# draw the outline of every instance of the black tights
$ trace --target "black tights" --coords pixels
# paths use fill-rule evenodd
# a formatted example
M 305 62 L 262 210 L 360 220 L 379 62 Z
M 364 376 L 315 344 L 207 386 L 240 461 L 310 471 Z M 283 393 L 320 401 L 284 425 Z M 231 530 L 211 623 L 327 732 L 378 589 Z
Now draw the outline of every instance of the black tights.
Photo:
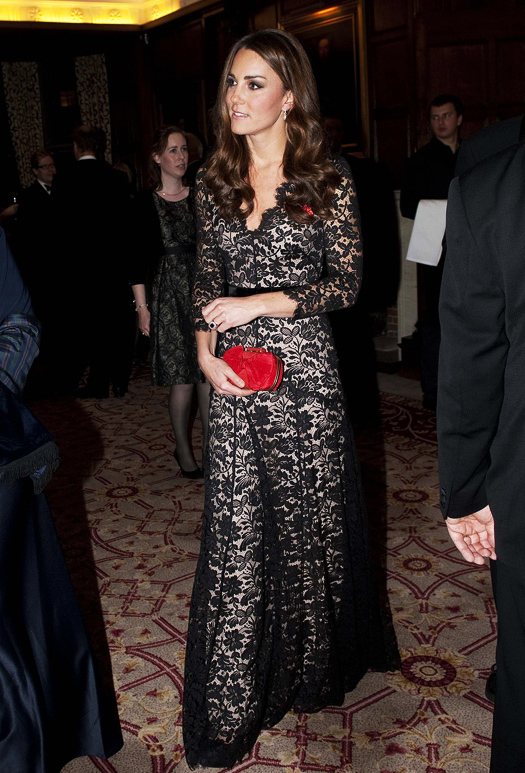
M 188 430 L 193 391 L 196 386 L 203 433 L 203 458 L 207 441 L 210 386 L 208 382 L 196 384 L 182 384 L 172 385 L 169 400 L 169 410 L 170 418 L 175 437 L 175 445 L 181 466 L 188 471 L 194 470 L 197 466 L 191 447 Z

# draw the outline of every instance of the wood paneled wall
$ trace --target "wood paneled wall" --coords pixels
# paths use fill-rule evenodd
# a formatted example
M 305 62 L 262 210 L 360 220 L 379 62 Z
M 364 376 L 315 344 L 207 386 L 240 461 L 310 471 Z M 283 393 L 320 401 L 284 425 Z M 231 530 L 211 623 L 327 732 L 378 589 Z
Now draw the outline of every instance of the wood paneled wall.
M 456 93 L 463 101 L 466 109 L 463 130 L 464 138 L 487 125 L 525 111 L 525 9 L 522 0 L 380 0 L 372 0 L 367 6 L 368 18 L 369 85 L 371 104 L 371 140 L 375 157 L 387 163 L 398 184 L 408 157 L 429 139 L 428 108 L 432 97 L 444 92 Z
M 205 8 L 162 24 L 148 25 L 144 35 L 145 53 L 149 74 L 152 94 L 155 105 L 155 122 L 177 122 L 183 118 L 186 129 L 198 133 L 205 142 L 211 141 L 209 125 L 209 111 L 214 104 L 219 78 L 224 60 L 233 42 L 246 33 L 249 27 L 248 3 L 240 7 L 238 0 L 227 0 L 223 2 L 209 3 Z
M 91 29 L 86 25 L 66 27 L 59 25 L 42 26 L 32 25 L 31 29 L 11 24 L 0 26 L 0 60 L 5 61 L 34 61 L 38 63 L 43 115 L 45 145 L 59 157 L 69 155 L 72 148 L 71 131 L 80 120 L 80 112 L 75 100 L 74 58 L 82 55 L 104 53 L 107 68 L 112 128 L 112 153 L 114 161 L 123 161 L 135 168 L 140 165 L 142 132 L 141 113 L 146 85 L 143 72 L 141 81 L 142 56 L 138 29 L 124 30 Z M 0 164 L 0 200 L 4 188 L 15 190 L 19 187 L 15 166 L 8 157 L 12 152 L 8 142 L 4 142 L 1 149 L 5 157 Z M 0 137 L 8 135 L 9 129 L 5 112 L 0 109 Z M 66 105 L 65 95 L 71 98 L 71 103 Z
M 399 184 L 408 156 L 429 139 L 428 106 L 432 97 L 445 90 L 459 95 L 466 105 L 464 137 L 488 124 L 525 111 L 525 0 L 347 0 L 339 3 L 327 0 L 203 0 L 172 16 L 133 30 L 70 28 L 53 29 L 5 25 L 0 30 L 1 59 L 30 59 L 42 62 L 44 82 L 55 66 L 58 58 L 105 51 L 111 100 L 114 154 L 141 168 L 147 157 L 153 129 L 159 122 L 185 120 L 186 127 L 210 142 L 208 115 L 213 104 L 222 63 L 232 42 L 250 30 L 280 26 L 294 30 L 298 20 L 337 13 L 337 9 L 352 5 L 359 9 L 360 40 L 359 87 L 362 110 L 360 148 L 389 167 L 395 182 Z M 60 144 L 61 139 L 51 137 L 51 143 Z

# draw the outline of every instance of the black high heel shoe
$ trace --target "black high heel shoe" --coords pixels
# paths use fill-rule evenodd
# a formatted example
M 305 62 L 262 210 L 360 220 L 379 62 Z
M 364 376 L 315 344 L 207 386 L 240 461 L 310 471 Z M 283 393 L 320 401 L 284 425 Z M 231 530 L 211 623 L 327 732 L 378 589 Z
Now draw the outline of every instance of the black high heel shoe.
M 175 448 L 173 455 L 175 460 L 179 466 L 182 476 L 191 479 L 203 479 L 203 473 L 202 469 L 198 466 L 193 470 L 189 471 L 184 469 L 181 464 L 176 450 Z

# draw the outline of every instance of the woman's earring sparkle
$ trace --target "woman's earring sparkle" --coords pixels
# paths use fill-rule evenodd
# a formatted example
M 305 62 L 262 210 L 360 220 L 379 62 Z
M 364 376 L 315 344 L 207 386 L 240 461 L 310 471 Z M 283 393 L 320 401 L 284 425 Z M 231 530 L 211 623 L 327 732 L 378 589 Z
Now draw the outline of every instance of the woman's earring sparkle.
M 283 110 L 283 120 L 285 121 L 287 120 L 287 116 L 288 112 L 287 110 Z

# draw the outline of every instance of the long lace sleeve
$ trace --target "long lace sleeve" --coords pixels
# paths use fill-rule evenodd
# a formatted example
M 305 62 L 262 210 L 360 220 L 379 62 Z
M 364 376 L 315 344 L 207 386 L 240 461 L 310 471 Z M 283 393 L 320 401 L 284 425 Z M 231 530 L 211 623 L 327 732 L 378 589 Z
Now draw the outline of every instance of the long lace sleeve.
M 197 231 L 197 259 L 196 272 L 193 293 L 193 304 L 196 330 L 207 331 L 208 327 L 202 316 L 202 308 L 224 293 L 224 267 L 223 260 L 215 240 L 212 203 L 204 182 L 204 170 L 200 170 L 197 179 L 195 202 Z
M 351 173 L 345 161 L 336 163 L 337 168 L 341 175 L 341 182 L 334 195 L 334 218 L 324 222 L 324 239 L 327 275 L 314 284 L 299 286 L 284 290 L 285 294 L 297 302 L 297 307 L 293 317 L 300 318 L 344 308 L 354 304 L 359 291 L 362 275 L 362 246 L 358 203 Z

